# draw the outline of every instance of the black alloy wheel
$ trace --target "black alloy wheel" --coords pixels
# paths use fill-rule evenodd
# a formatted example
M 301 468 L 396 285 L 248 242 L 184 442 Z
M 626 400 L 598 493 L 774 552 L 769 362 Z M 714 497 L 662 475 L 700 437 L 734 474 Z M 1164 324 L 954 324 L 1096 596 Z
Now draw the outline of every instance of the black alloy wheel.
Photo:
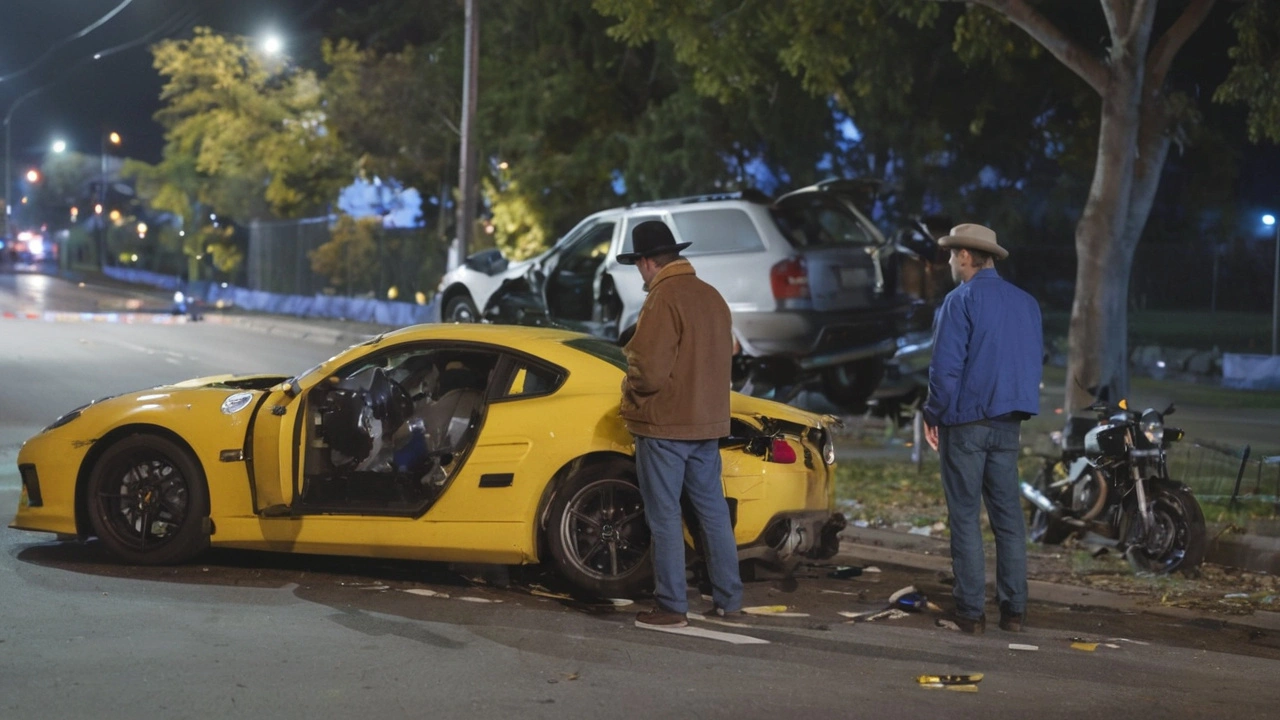
M 87 490 L 87 503 L 92 529 L 110 553 L 129 563 L 151 565 L 182 563 L 209 546 L 205 520 L 209 508 L 208 492 L 203 472 L 189 453 L 172 441 L 158 436 L 140 434 L 127 437 L 108 448 L 93 467 Z
M 547 542 L 558 569 L 565 578 L 583 590 L 604 597 L 629 597 L 641 590 L 651 581 L 650 534 L 644 515 L 643 502 L 633 471 L 615 466 L 610 469 L 583 472 L 567 481 L 552 501 L 546 532 Z

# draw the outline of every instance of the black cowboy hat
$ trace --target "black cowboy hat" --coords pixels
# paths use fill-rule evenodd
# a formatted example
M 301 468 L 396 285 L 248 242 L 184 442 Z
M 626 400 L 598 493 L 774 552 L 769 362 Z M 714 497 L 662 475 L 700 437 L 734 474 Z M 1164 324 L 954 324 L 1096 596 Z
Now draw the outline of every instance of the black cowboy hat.
M 658 220 L 650 220 L 638 224 L 632 230 L 633 252 L 616 255 L 617 262 L 626 265 L 634 265 L 641 258 L 673 253 L 677 253 L 690 246 L 691 242 L 676 243 L 673 235 L 666 223 Z

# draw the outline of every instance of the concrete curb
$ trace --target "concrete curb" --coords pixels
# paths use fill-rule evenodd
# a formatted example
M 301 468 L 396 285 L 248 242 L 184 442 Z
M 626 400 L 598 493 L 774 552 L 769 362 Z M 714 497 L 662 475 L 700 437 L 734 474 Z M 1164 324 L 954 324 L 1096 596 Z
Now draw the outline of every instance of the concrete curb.
M 878 562 L 934 572 L 949 572 L 951 568 L 948 544 L 940 539 L 885 530 L 865 528 L 853 528 L 843 533 L 839 552 L 831 561 L 840 564 L 853 565 Z M 1061 605 L 1078 605 L 1145 613 L 1183 620 L 1207 620 L 1232 625 L 1280 632 L 1280 612 L 1255 611 L 1252 615 L 1224 616 L 1186 608 L 1144 605 L 1139 597 L 1091 588 L 1029 579 L 1028 584 L 1030 598 L 1035 601 Z M 994 578 L 994 558 L 988 558 L 988 578 Z

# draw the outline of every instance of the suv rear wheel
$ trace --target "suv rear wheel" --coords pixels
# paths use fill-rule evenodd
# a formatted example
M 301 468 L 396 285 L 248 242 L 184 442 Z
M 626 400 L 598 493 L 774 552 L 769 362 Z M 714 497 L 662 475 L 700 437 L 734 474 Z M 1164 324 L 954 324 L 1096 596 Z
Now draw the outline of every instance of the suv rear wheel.
M 823 392 L 830 401 L 852 412 L 860 412 L 865 409 L 867 401 L 883 379 L 885 374 L 885 361 L 881 358 L 867 358 L 831 367 L 822 372 Z

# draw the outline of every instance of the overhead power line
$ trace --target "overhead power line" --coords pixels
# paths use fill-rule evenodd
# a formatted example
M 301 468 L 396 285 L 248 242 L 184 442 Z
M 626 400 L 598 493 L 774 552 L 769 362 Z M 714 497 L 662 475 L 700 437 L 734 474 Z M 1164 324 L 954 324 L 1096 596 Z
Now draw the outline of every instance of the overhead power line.
M 133 0 L 123 0 L 120 4 L 81 30 L 51 44 L 37 60 L 25 68 L 5 75 L 0 75 L 0 83 L 22 76 L 39 66 L 53 54 L 56 50 L 69 43 L 85 36 L 112 19 L 116 15 L 133 2 Z

